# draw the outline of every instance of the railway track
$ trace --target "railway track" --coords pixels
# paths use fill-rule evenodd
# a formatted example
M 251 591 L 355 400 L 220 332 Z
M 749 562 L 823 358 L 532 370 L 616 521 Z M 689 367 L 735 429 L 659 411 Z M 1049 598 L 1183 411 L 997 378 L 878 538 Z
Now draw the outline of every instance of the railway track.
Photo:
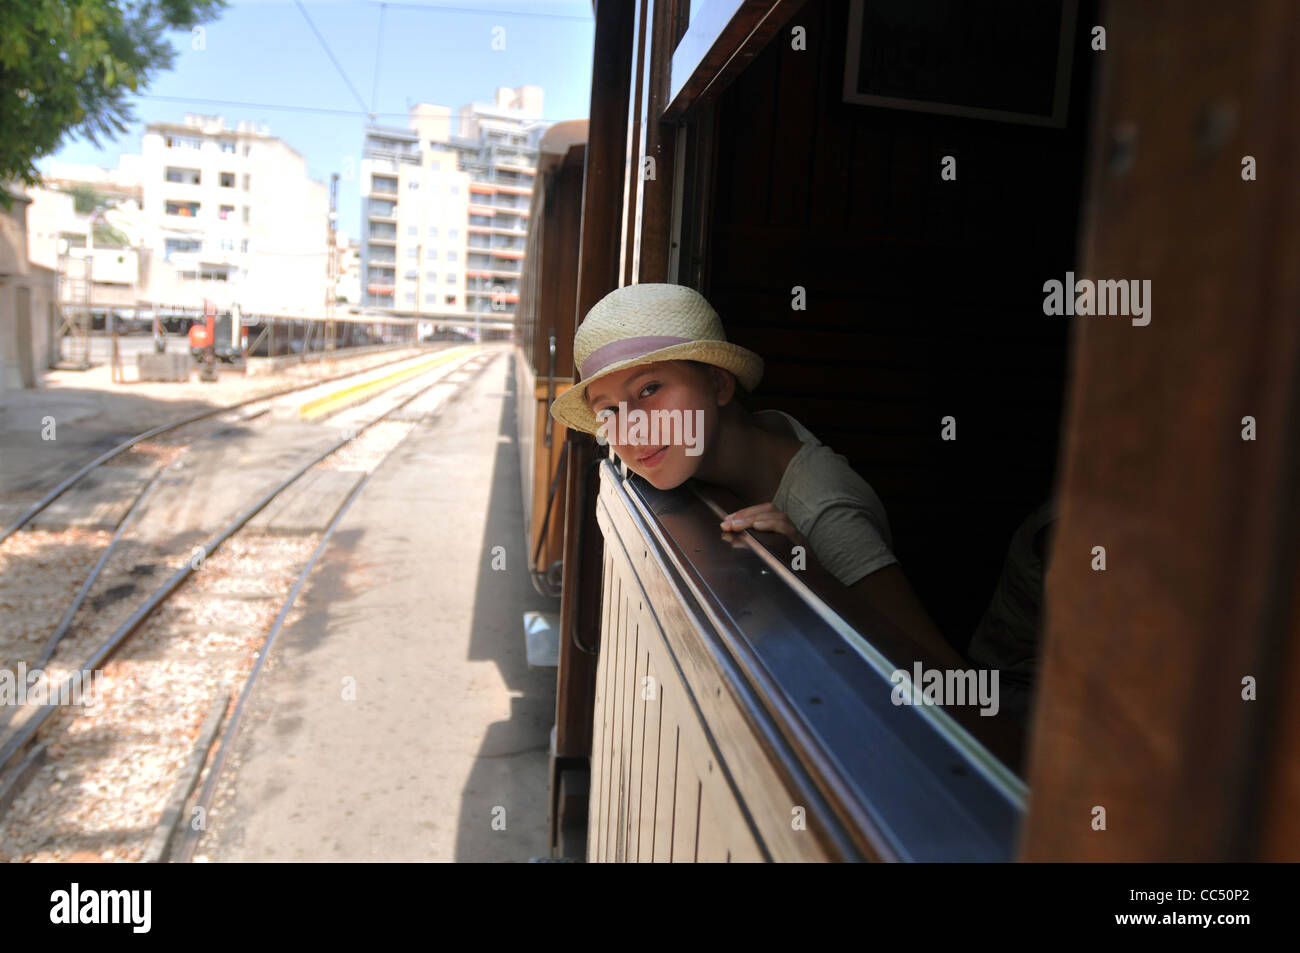
M 76 653 L 79 664 L 58 666 L 61 688 L 74 676 L 83 679 L 106 666 L 108 704 L 129 712 L 161 707 L 157 730 L 173 742 L 164 758 L 173 770 L 160 772 L 152 754 L 136 752 L 125 759 L 125 777 L 174 775 L 177 735 L 190 736 L 205 699 L 209 710 L 198 735 L 210 745 L 218 742 L 219 728 L 224 730 L 198 806 L 206 812 L 252 685 L 326 542 L 375 467 L 433 407 L 427 406 L 429 394 L 460 370 L 476 370 L 495 357 L 492 352 L 477 352 L 445 364 L 445 372 L 429 382 L 426 372 L 362 404 L 391 404 L 301 463 L 203 543 L 106 636 L 86 646 L 87 633 L 61 643 L 77 607 L 70 609 L 36 661 L 48 663 L 62 644 L 65 655 Z M 96 826 L 94 806 L 112 798 L 113 779 L 102 783 L 88 776 L 93 759 L 68 759 L 69 749 L 112 745 L 112 732 L 85 726 L 74 708 L 48 703 L 28 706 L 0 736 L 0 852 L 13 858 L 90 859 L 93 849 L 61 850 L 59 841 Z M 348 453 L 347 468 L 363 472 L 322 533 L 288 539 L 248 532 L 248 523 L 311 472 L 327 469 Z M 102 852 L 95 859 L 160 859 L 180 829 L 175 803 L 180 789 L 187 798 L 203 766 L 208 746 L 191 751 L 180 781 L 171 778 L 167 813 L 149 845 Z M 184 614 L 210 615 L 214 602 L 249 595 L 215 590 L 223 581 L 262 589 L 243 608 L 253 607 L 240 638 L 214 640 L 200 631 L 223 627 L 211 622 L 177 623 Z M 60 819 L 25 802 L 23 817 L 4 817 L 5 802 L 18 803 L 20 789 L 40 774 L 45 759 L 75 766 L 43 770 L 51 790 L 41 803 L 57 801 L 66 781 L 78 786 L 82 813 L 65 811 Z M 170 681 L 188 684 L 186 697 L 170 700 L 168 664 L 194 675 L 193 659 L 180 659 L 184 653 L 221 655 L 218 691 L 212 692 L 213 675 L 197 690 L 181 676 Z M 81 606 L 110 559 L 107 551 L 75 596 Z M 243 680 L 244 687 L 229 719 L 224 718 L 223 690 Z M 188 827 L 177 848 L 186 860 L 192 855 L 201 831 Z M 281 606 L 268 630 L 256 621 L 276 600 Z M 129 642 L 143 646 L 128 663 L 115 661 Z M 188 605 L 164 621 L 160 609 L 174 607 L 180 594 Z M 156 808 L 162 800 L 156 782 L 142 797 Z M 49 851 L 33 841 L 31 827 L 43 826 Z M 179 640 L 162 631 L 147 633 L 150 628 L 183 632 Z M 114 541 L 132 520 L 130 513 L 119 526 Z M 133 514 L 149 491 L 145 489 L 130 510 Z M 288 582 L 288 596 L 279 597 Z
M 211 418 L 262 402 L 266 402 L 349 378 L 369 373 L 378 369 L 412 361 L 413 355 L 407 355 L 401 358 L 307 382 L 200 412 L 148 429 L 121 442 L 93 459 L 54 486 L 34 502 L 0 532 L 0 546 L 95 470 L 151 439 Z
M 40 655 L 33 660 L 30 668 L 42 668 L 50 662 L 58 646 L 71 629 L 75 619 L 128 529 L 158 483 L 176 463 L 177 459 L 196 445 L 268 414 L 278 399 L 354 376 L 364 378 L 360 383 L 309 401 L 303 408 L 304 416 L 323 421 L 350 408 L 346 401 L 354 395 L 373 400 L 413 376 L 426 373 L 452 355 L 464 352 L 453 348 L 428 358 L 420 359 L 392 375 L 398 380 L 391 382 L 387 378 L 365 379 L 365 374 L 411 360 L 388 363 L 306 386 L 290 388 L 224 408 L 224 412 L 267 405 L 202 432 L 173 442 L 164 464 L 158 466 L 137 493 L 53 632 L 49 636 Z M 205 421 L 221 414 L 205 413 L 198 417 L 189 417 L 130 439 L 78 471 L 84 479 L 98 466 L 110 465 L 111 461 L 143 443 L 143 437 L 167 432 L 180 433 L 198 420 Z M 42 505 L 30 508 L 15 528 L 40 516 L 62 494 L 51 491 L 44 496 Z M 6 710 L 0 707 L 0 729 L 9 721 Z M 64 481 L 62 493 L 72 488 L 69 481 Z

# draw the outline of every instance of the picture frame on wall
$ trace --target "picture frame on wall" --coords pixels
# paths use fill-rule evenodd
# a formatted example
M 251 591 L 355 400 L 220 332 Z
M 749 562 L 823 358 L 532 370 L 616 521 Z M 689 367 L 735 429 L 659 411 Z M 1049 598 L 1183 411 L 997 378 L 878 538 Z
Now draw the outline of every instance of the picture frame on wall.
M 989 0 L 975 4 L 962 0 L 850 0 L 843 92 L 845 103 L 1063 129 L 1067 122 L 1078 0 Z

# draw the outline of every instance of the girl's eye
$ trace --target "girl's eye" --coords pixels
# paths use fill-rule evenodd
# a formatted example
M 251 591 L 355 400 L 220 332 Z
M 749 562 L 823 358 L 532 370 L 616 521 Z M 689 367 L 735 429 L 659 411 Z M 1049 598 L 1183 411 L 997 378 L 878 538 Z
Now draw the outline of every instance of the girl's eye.
M 657 390 L 660 386 L 658 382 L 649 382 L 642 390 L 639 395 L 639 397 L 645 397 Z

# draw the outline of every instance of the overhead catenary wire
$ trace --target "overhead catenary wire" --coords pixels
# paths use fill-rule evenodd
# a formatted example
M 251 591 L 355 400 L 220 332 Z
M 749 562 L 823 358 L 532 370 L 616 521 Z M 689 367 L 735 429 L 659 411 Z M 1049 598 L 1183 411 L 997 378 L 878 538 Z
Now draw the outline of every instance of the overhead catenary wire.
M 293 0 L 323 48 L 326 54 L 334 65 L 348 87 L 363 109 L 365 108 L 365 103 L 346 73 L 338 60 L 333 53 L 325 39 L 310 17 L 301 0 Z
M 258 109 L 355 117 L 408 117 L 409 112 L 385 111 L 374 111 L 310 106 L 298 104 L 254 102 L 206 98 L 168 96 L 152 94 L 143 94 L 137 98 L 148 100 L 179 103 L 197 106 L 220 106 L 251 110 Z M 565 118 L 521 116 L 503 118 L 517 118 L 525 121 L 551 124 L 574 120 L 572 115 Z
M 387 4 L 381 4 L 379 18 L 372 86 L 372 94 L 368 116 L 372 123 L 377 115 L 375 110 L 380 74 L 384 15 L 387 8 Z
M 508 10 L 483 7 L 479 8 L 449 6 L 382 0 L 382 5 L 428 13 L 436 13 L 445 14 L 449 13 L 484 16 L 521 17 L 540 19 L 547 19 L 594 23 L 593 15 L 564 14 L 519 10 Z

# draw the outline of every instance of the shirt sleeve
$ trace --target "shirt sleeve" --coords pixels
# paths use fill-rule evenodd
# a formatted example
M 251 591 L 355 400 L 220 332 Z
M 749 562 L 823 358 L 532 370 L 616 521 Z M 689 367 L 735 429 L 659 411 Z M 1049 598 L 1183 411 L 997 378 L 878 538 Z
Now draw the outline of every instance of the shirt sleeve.
M 827 507 L 818 514 L 810 528 L 804 532 L 819 562 L 843 584 L 849 586 L 870 574 L 898 562 L 873 514 L 863 506 L 849 503 L 838 503 Z

